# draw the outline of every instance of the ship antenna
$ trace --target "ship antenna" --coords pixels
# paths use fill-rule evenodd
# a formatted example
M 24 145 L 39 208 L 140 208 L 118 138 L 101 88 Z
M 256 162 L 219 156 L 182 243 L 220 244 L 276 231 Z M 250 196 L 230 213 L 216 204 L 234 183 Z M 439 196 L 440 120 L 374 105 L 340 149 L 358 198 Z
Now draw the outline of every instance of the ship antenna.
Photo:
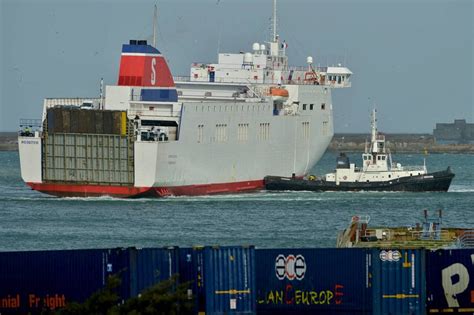
M 156 47 L 156 32 L 157 16 L 157 6 L 155 3 L 154 8 L 153 25 L 153 47 L 157 48 Z
M 372 130 L 372 142 L 374 142 L 376 141 L 377 129 L 376 109 L 374 108 L 372 112 L 372 120 L 371 124 Z
M 276 42 L 277 40 L 277 30 L 276 32 L 277 24 L 277 7 L 276 0 L 273 0 L 273 16 L 272 20 L 273 24 L 273 42 Z

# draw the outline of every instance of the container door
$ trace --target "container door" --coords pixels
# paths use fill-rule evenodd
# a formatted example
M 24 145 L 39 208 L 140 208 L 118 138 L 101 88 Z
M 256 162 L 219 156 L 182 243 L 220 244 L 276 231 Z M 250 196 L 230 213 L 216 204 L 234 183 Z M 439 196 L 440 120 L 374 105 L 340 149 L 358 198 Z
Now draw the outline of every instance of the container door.
M 204 250 L 204 276 L 206 300 L 206 314 L 255 314 L 256 310 L 255 260 L 255 251 L 253 247 L 206 247 Z
M 377 250 L 372 251 L 373 296 L 373 314 L 409 315 L 425 314 L 425 286 L 424 253 L 422 250 Z
M 133 296 L 137 296 L 142 291 L 170 278 L 172 276 L 178 273 L 178 247 L 171 247 L 169 248 L 145 248 L 136 250 L 136 269 Z
M 427 252 L 426 256 L 427 303 L 428 313 L 474 314 L 474 249 L 457 249 L 455 250 L 440 250 L 431 252 Z
M 205 314 L 206 308 L 206 299 L 204 284 L 204 270 L 203 247 L 196 247 L 194 248 L 179 248 L 179 279 L 180 283 L 188 283 L 187 293 L 189 298 L 193 298 L 195 307 L 194 312 L 196 314 Z

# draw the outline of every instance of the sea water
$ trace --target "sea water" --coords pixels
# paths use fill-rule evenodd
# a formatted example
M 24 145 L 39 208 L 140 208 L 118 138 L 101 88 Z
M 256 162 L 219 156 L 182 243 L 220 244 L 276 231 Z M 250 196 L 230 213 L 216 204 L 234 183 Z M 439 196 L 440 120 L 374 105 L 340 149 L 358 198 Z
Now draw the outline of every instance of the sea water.
M 448 193 L 340 192 L 270 192 L 262 191 L 253 193 L 192 197 L 172 197 L 157 199 L 122 199 L 106 197 L 92 198 L 57 198 L 31 190 L 21 181 L 18 152 L 0 152 L 0 251 L 86 248 L 187 246 L 200 245 L 254 245 L 260 248 L 279 247 L 334 247 L 338 231 L 347 227 L 353 215 L 370 215 L 370 224 L 376 225 L 399 226 L 413 225 L 423 219 L 423 208 L 432 211 L 443 209 L 443 221 L 446 226 L 474 228 L 474 155 L 450 154 L 397 154 L 393 159 L 405 165 L 422 165 L 425 158 L 429 171 L 443 170 L 450 166 L 456 175 Z M 333 171 L 337 154 L 328 152 L 311 172 L 318 175 Z M 360 154 L 350 154 L 351 161 L 360 164 Z

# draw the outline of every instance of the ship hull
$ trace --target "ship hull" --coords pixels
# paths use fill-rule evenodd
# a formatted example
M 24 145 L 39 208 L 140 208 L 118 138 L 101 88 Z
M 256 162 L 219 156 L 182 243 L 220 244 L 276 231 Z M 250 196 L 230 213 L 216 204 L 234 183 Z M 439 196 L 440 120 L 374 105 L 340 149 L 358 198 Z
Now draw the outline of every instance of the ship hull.
M 322 180 L 316 180 L 294 179 L 282 177 L 269 176 L 265 178 L 265 188 L 268 190 L 278 190 L 283 191 L 287 190 L 302 191 L 316 191 L 320 192 L 327 191 L 378 191 L 423 192 L 431 191 L 436 192 L 444 192 L 448 191 L 452 180 L 455 175 L 449 170 L 431 173 L 424 175 L 400 178 L 396 180 L 381 182 L 341 182 L 337 186 L 335 182 L 330 182 Z
M 73 184 L 27 183 L 32 189 L 47 194 L 59 197 L 94 197 L 107 196 L 121 198 L 146 198 L 174 196 L 191 196 L 248 192 L 260 190 L 264 188 L 264 180 L 252 180 L 252 181 L 212 184 L 178 186 L 162 187 L 143 187 L 121 186 L 91 185 L 84 184 L 82 185 Z

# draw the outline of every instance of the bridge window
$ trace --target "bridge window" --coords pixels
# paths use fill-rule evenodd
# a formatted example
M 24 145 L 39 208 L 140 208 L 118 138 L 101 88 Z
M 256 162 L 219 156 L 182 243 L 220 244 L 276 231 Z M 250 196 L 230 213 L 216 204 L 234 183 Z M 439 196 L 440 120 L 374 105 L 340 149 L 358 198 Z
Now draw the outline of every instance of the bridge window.
M 310 104 L 310 110 L 313 110 L 314 108 L 314 104 Z
M 303 104 L 303 110 L 306 110 L 307 104 Z
M 321 105 L 321 110 L 325 110 L 326 106 L 325 102 L 324 104 L 323 102 Z

